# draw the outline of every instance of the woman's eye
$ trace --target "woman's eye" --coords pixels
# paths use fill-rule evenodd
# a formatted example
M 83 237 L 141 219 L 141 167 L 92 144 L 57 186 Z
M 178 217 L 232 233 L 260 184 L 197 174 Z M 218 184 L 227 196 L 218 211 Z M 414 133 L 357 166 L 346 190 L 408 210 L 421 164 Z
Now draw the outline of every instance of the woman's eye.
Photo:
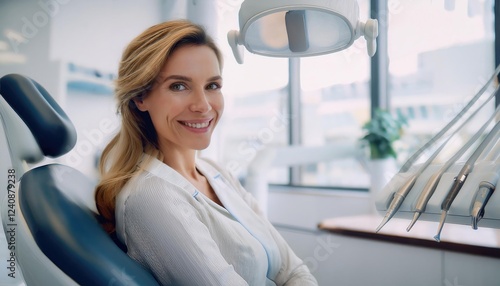
M 217 83 L 210 83 L 207 87 L 207 89 L 212 90 L 216 90 L 221 88 L 221 86 Z
M 184 84 L 180 83 L 175 83 L 171 85 L 170 84 L 170 89 L 174 91 L 181 91 L 186 90 L 186 86 Z

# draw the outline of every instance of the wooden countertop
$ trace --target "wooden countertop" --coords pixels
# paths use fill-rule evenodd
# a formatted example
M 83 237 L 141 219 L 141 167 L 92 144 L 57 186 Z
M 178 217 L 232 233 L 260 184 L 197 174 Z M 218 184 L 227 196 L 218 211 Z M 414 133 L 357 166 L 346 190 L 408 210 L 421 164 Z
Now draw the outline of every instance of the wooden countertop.
M 410 222 L 410 220 L 395 218 L 391 219 L 377 234 L 375 230 L 382 220 L 382 216 L 376 215 L 362 215 L 364 216 L 344 217 L 326 219 L 319 224 L 319 229 L 331 232 L 337 234 L 401 244 L 417 246 L 485 256 L 497 258 L 500 258 L 500 230 L 498 229 L 480 227 L 476 230 L 472 229 L 471 226 L 454 224 L 445 224 L 441 233 L 441 242 L 436 242 L 433 238 L 437 231 L 438 226 L 438 222 L 418 221 L 408 233 L 406 229 Z

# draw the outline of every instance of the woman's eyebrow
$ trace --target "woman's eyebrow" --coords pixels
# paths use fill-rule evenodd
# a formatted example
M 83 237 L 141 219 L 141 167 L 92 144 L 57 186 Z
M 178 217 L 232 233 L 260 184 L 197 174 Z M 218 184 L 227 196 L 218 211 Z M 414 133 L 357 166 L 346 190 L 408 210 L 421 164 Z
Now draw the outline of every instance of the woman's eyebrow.
M 170 75 L 172 76 L 168 76 L 164 78 L 161 82 L 165 82 L 169 80 L 178 80 L 190 82 L 192 81 L 192 79 L 188 77 L 180 75 Z
M 219 75 L 215 76 L 214 76 L 208 79 L 207 81 L 217 81 L 222 80 L 222 77 Z
M 171 75 L 162 79 L 161 82 L 165 82 L 169 80 L 179 80 L 188 82 L 192 82 L 192 78 L 186 76 L 178 75 Z M 215 76 L 214 76 L 207 79 L 207 82 L 216 81 L 222 80 L 222 77 L 219 75 Z

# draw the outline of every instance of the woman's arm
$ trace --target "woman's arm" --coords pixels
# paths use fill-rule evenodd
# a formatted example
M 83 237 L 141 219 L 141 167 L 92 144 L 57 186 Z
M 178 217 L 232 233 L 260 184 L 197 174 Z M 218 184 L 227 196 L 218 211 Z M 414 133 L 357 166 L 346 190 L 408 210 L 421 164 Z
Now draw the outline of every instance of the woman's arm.
M 161 284 L 172 285 L 249 285 L 235 271 L 233 266 L 229 265 L 221 254 L 220 249 L 212 238 L 206 226 L 200 221 L 198 211 L 191 205 L 196 199 L 183 190 L 166 190 L 165 185 L 150 178 L 149 183 L 138 186 L 142 190 L 132 193 L 125 202 L 124 210 L 125 240 L 129 255 L 136 259 L 150 269 Z

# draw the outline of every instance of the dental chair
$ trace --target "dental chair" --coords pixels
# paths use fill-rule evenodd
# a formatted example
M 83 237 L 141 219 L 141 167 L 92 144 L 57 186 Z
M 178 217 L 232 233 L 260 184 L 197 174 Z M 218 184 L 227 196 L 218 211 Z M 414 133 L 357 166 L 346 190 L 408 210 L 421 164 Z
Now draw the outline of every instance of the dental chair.
M 76 132 L 73 125 L 64 112 L 44 88 L 32 79 L 21 75 L 11 74 L 0 77 L 0 118 L 2 123 L 0 127 L 0 180 L 2 220 L 8 246 L 8 266 L 14 267 L 8 271 L 18 277 L 22 274 L 26 285 L 159 285 L 151 273 L 127 256 L 123 249 L 101 228 L 94 200 L 94 185 L 91 180 L 75 169 L 58 163 L 44 163 L 46 157 L 57 158 L 70 151 L 76 143 Z M 24 282 L 16 279 L 20 285 Z

